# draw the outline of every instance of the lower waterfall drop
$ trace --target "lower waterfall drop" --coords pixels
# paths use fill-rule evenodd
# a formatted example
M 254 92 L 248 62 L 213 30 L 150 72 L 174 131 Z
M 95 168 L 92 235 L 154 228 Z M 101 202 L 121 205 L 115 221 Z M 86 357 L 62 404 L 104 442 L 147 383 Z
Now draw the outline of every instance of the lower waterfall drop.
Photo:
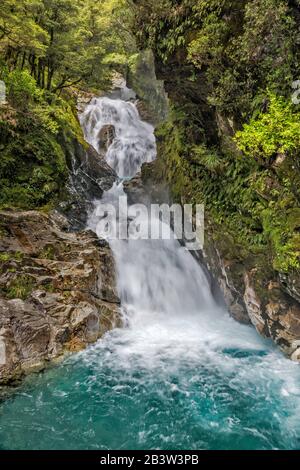
M 0 405 L 0 445 L 6 449 L 89 449 L 93 450 L 126 449 L 192 450 L 207 449 L 300 449 L 300 366 L 288 360 L 271 344 L 259 336 L 254 329 L 237 323 L 214 301 L 208 281 L 203 270 L 190 253 L 174 240 L 112 240 L 110 244 L 115 256 L 118 275 L 118 284 L 126 327 L 111 332 L 95 345 L 68 359 L 61 365 L 35 377 L 29 377 L 19 391 Z M 114 126 L 116 136 L 107 153 L 107 160 L 119 174 L 121 180 L 134 176 L 144 162 L 154 161 L 156 150 L 153 127 L 141 121 L 134 104 L 107 98 L 97 98 L 80 117 L 87 141 L 98 148 L 101 129 L 106 125 Z M 121 181 L 104 195 L 103 201 L 116 203 L 123 190 Z M 90 213 L 88 227 L 96 231 L 97 222 L 96 209 L 102 201 L 95 201 L 95 210 Z

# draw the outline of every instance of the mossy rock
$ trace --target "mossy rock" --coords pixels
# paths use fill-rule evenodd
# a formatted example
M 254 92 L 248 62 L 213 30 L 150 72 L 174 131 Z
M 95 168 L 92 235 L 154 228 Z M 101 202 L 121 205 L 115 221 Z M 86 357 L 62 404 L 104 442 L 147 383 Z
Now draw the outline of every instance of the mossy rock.
M 151 50 L 146 50 L 131 57 L 129 64 L 129 69 L 127 79 L 128 86 L 132 88 L 143 102 L 149 114 L 150 120 L 156 125 L 167 119 L 169 106 L 168 99 L 165 91 L 163 82 L 156 79 L 154 57 Z

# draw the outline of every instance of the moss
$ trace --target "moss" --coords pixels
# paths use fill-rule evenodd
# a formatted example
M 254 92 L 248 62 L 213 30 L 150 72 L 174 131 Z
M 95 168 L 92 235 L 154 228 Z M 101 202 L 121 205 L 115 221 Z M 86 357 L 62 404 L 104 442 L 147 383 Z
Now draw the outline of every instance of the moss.
M 227 255 L 229 259 L 246 259 L 250 256 L 263 257 L 266 263 L 282 273 L 300 269 L 300 212 L 296 195 L 288 175 L 293 165 L 293 160 L 277 173 L 262 167 L 254 161 L 237 153 L 223 153 L 204 144 L 194 146 L 187 133 L 190 133 L 190 123 L 186 126 L 187 119 L 181 109 L 174 108 L 172 112 L 171 119 L 160 127 L 157 132 L 159 157 L 155 165 L 154 175 L 157 180 L 164 180 L 169 183 L 174 201 L 185 203 L 205 203 L 207 217 L 214 223 L 214 234 L 218 241 L 218 246 L 224 246 L 224 253 L 231 247 Z
M 4 225 L 1 224 L 1 220 L 0 222 L 0 237 L 5 237 L 9 235 L 9 233 Z
M 21 252 L 0 252 L 0 263 L 4 263 L 8 261 L 14 260 L 15 261 L 20 261 L 24 258 L 24 254 Z
M 68 166 L 67 155 L 74 153 L 75 142 L 80 145 L 86 146 L 83 135 L 76 113 L 75 101 L 70 99 L 69 102 L 50 94 L 39 99 L 43 101 L 36 102 L 34 96 L 29 99 L 27 113 L 17 108 L 14 112 L 14 119 L 9 119 L 6 109 L 0 108 L 0 131 L 1 135 L 0 160 L 0 208 L 14 208 L 27 209 L 42 208 L 46 210 L 54 208 L 62 197 L 68 176 Z
M 34 288 L 34 282 L 33 278 L 25 274 L 21 274 L 14 278 L 10 283 L 5 290 L 5 294 L 8 299 L 20 299 L 25 300 L 29 297 L 32 292 Z
M 60 191 L 60 188 L 66 179 L 67 175 L 67 169 L 63 150 L 56 140 L 54 136 L 43 130 L 39 129 L 33 124 L 30 133 L 20 125 L 17 130 L 7 129 L 6 140 L 6 147 L 1 152 L 0 206 L 2 208 L 11 206 L 23 209 L 30 209 L 41 206 L 57 197 Z M 1 131 L 7 126 L 0 123 Z
M 54 293 L 55 291 L 55 289 L 52 283 L 46 283 L 48 284 L 44 284 L 42 287 L 46 292 L 50 293 Z
M 7 253 L 0 253 L 0 262 L 8 262 L 6 261 L 10 260 L 10 255 Z
M 55 260 L 56 255 L 55 254 L 55 250 L 54 246 L 50 245 L 49 245 L 45 247 L 44 248 L 39 254 L 38 257 L 42 259 Z
M 274 249 L 274 258 L 273 263 L 276 270 L 284 272 L 288 272 L 293 269 L 300 269 L 300 233 L 294 230 L 300 228 L 300 211 L 297 209 L 292 210 L 288 213 L 279 210 L 275 211 L 271 209 L 267 209 L 262 214 L 264 225 L 264 229 L 266 236 L 268 236 Z

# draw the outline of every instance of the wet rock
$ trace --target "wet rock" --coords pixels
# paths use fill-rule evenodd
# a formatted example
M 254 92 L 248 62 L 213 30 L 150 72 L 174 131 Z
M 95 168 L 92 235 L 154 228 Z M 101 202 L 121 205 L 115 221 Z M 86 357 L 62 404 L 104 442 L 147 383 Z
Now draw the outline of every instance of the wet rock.
M 142 100 L 137 100 L 135 104 L 136 104 L 136 107 L 142 120 L 146 122 L 153 122 L 153 116 L 146 103 Z
M 82 113 L 86 107 L 91 101 L 94 97 L 95 96 L 93 93 L 89 92 L 85 92 L 81 90 L 73 90 L 73 94 L 77 104 L 77 109 L 78 113 Z
M 75 142 L 73 151 L 68 153 L 68 163 L 70 171 L 69 182 L 67 189 L 67 195 L 64 201 L 61 202 L 59 206 L 60 211 L 70 220 L 70 229 L 75 230 L 81 230 L 85 228 L 88 216 L 93 207 L 93 200 L 102 198 L 103 192 L 109 190 L 117 179 L 117 176 L 113 169 L 108 165 L 105 159 L 105 153 L 99 153 L 91 146 L 85 148 L 81 145 Z
M 283 289 L 292 297 L 300 303 L 300 273 L 294 272 L 292 272 L 288 274 L 284 273 L 280 273 L 279 275 L 280 283 Z
M 164 83 L 156 78 L 154 58 L 153 54 L 151 50 L 146 50 L 132 57 L 129 66 L 127 81 L 128 86 L 135 91 L 140 102 L 138 105 L 139 110 L 142 118 L 156 125 L 162 122 L 167 118 L 169 110 L 169 104 L 167 95 L 164 88 Z
M 237 246 L 226 232 L 221 233 L 219 228 L 211 224 L 207 217 L 205 244 L 202 261 L 207 267 L 213 279 L 215 279 L 222 295 L 226 306 L 233 318 L 242 323 L 251 323 L 262 336 L 272 339 L 286 355 L 295 361 L 300 359 L 300 304 L 298 300 L 298 278 L 296 274 L 285 275 L 277 273 L 266 262 L 264 253 L 255 255 L 248 253 L 246 249 Z
M 92 232 L 68 233 L 69 222 L 56 212 L 49 215 L 38 212 L 5 212 L 0 213 L 1 236 L 0 241 L 0 383 L 8 383 L 27 373 L 44 368 L 46 364 L 70 351 L 77 351 L 94 342 L 110 329 L 121 324 L 118 295 L 116 286 L 114 258 L 107 243 L 99 241 Z
M 123 185 L 124 191 L 127 195 L 129 204 L 145 203 L 145 202 L 149 197 L 147 193 L 143 184 L 142 178 L 142 174 L 138 173 L 135 177 L 130 180 L 124 182 Z
M 265 287 L 262 283 L 261 273 L 259 269 L 253 269 L 245 275 L 245 284 L 246 288 L 245 295 L 248 297 L 254 294 L 257 301 L 256 309 L 248 306 L 248 312 L 252 322 L 260 334 L 271 338 L 282 350 L 286 354 L 295 360 L 295 352 L 300 345 L 300 304 L 284 292 L 281 288 L 280 283 L 273 280 L 267 281 Z
M 114 72 L 114 75 L 112 79 L 112 87 L 110 92 L 107 96 L 111 98 L 112 99 L 119 99 L 124 101 L 128 101 L 135 102 L 136 100 L 136 95 L 135 91 L 127 87 L 127 83 L 125 77 L 121 74 L 117 72 Z
M 233 253 L 229 252 L 224 248 L 230 246 L 231 241 L 224 236 L 222 244 L 214 240 L 213 235 L 213 228 L 209 226 L 209 221 L 207 220 L 205 239 L 202 261 L 206 266 L 211 276 L 215 281 L 227 308 L 234 319 L 243 324 L 250 324 L 250 319 L 247 310 L 244 297 L 244 285 L 243 280 L 244 268 L 242 262 L 234 257 Z
M 295 362 L 300 362 L 300 347 L 292 354 L 291 359 Z
M 252 324 L 254 325 L 258 332 L 262 335 L 264 334 L 265 326 L 265 322 L 262 316 L 262 306 L 261 301 L 258 296 L 250 281 L 250 277 L 249 273 L 245 273 L 244 277 L 245 289 L 244 296 L 244 300 L 247 312 Z
M 89 192 L 90 196 L 97 195 L 99 198 L 100 192 L 102 197 L 103 192 L 109 190 L 117 179 L 117 176 L 113 169 L 108 165 L 103 154 L 99 154 L 91 145 L 87 151 L 85 157 L 81 162 L 80 169 L 84 176 L 86 176 L 91 185 L 91 189 Z M 95 192 L 93 192 L 93 187 L 95 184 Z M 78 184 L 78 181 L 75 182 Z
M 100 131 L 99 136 L 100 147 L 100 151 L 106 153 L 108 149 L 111 145 L 116 136 L 115 126 L 111 125 L 104 125 Z

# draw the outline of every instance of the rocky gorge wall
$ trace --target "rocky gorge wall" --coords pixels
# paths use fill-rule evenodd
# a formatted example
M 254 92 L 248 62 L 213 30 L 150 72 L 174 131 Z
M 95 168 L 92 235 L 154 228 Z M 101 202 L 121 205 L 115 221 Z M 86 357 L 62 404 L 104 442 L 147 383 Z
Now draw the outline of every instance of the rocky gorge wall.
M 222 232 L 222 228 L 214 225 L 207 220 L 205 246 L 202 258 L 212 276 L 216 279 L 225 300 L 226 305 L 233 318 L 240 322 L 252 324 L 261 335 L 274 341 L 286 355 L 295 361 L 300 361 L 300 306 L 298 294 L 299 290 L 299 276 L 281 274 L 273 270 L 267 253 L 254 254 L 241 251 L 231 234 Z
M 72 116 L 76 133 L 60 132 L 56 138 L 60 147 L 65 168 L 64 174 L 60 181 L 59 197 L 55 196 L 56 211 L 50 207 L 44 207 L 39 210 L 22 210 L 17 207 L 3 208 L 0 212 L 0 384 L 10 384 L 28 373 L 41 370 L 54 361 L 63 358 L 65 354 L 78 351 L 97 341 L 105 332 L 122 324 L 119 300 L 116 285 L 116 275 L 113 255 L 108 244 L 97 237 L 94 233 L 85 230 L 88 213 L 92 206 L 93 199 L 102 197 L 103 191 L 110 189 L 116 179 L 115 173 L 106 163 L 103 155 L 99 154 L 84 142 L 79 124 Z M 27 204 L 23 197 L 22 203 Z
M 0 383 L 8 383 L 19 378 L 25 373 L 42 369 L 51 361 L 69 352 L 79 351 L 102 336 L 105 332 L 121 324 L 113 255 L 107 243 L 98 239 L 92 232 L 70 232 L 70 222 L 57 212 L 46 214 L 37 211 L 21 212 L 0 212 Z
M 257 226 L 249 211 L 246 198 L 241 202 L 238 195 L 246 184 L 237 180 L 242 177 L 247 181 L 252 172 L 262 176 L 264 169 L 249 167 L 234 140 L 235 124 L 217 112 L 208 102 L 208 86 L 203 74 L 193 81 L 190 80 L 190 71 L 175 60 L 172 64 L 156 63 L 158 77 L 163 80 L 169 99 L 170 113 L 160 113 L 163 118 L 157 128 L 158 156 L 154 163 L 143 167 L 141 174 L 131 182 L 125 184 L 125 190 L 129 197 L 143 201 L 143 187 L 151 194 L 152 200 L 165 202 L 168 188 L 170 201 L 185 203 L 205 203 L 206 209 L 205 246 L 203 252 L 195 254 L 199 260 L 206 265 L 229 312 L 237 321 L 247 324 L 252 324 L 262 336 L 272 339 L 289 358 L 300 362 L 300 278 L 299 269 L 290 267 L 286 269 L 277 266 L 274 260 L 278 254 L 271 242 L 256 243 L 256 239 L 262 238 L 261 233 L 265 236 L 266 228 Z M 279 201 L 284 200 L 284 189 L 280 187 L 280 179 L 277 174 L 288 173 L 291 169 L 286 162 L 276 163 L 265 188 L 263 197 L 272 198 L 270 191 L 274 185 L 279 189 Z M 214 161 L 207 150 L 199 156 L 195 154 L 195 147 L 202 149 L 203 141 L 208 149 L 219 147 L 229 162 L 222 160 Z M 297 227 L 299 213 L 293 208 L 290 212 L 291 225 Z M 246 196 L 250 199 L 260 197 L 251 187 Z M 142 53 L 143 62 L 147 57 L 151 68 L 151 54 Z M 273 218 L 278 217 L 283 231 L 283 224 L 279 212 L 274 211 Z M 247 223 L 247 234 L 242 233 Z M 227 186 L 223 193 L 222 186 Z M 142 81 L 142 73 L 138 78 Z M 295 244 L 294 253 L 298 249 Z
M 63 122 L 59 121 L 61 109 L 58 110 L 58 131 L 52 132 L 42 127 L 30 127 L 18 110 L 14 110 L 15 121 L 6 119 L 8 104 L 1 110 L 5 118 L 4 151 L 14 158 L 18 173 L 14 176 L 10 167 L 6 166 L 1 174 L 1 183 L 8 187 L 6 199 L 0 202 L 0 385 L 13 383 L 30 372 L 39 371 L 69 353 L 78 351 L 95 342 L 109 330 L 122 325 L 119 299 L 116 284 L 116 273 L 113 255 L 109 245 L 91 232 L 85 230 L 88 215 L 95 199 L 101 199 L 103 192 L 110 189 L 118 177 L 105 160 L 105 154 L 114 136 L 114 127 L 105 125 L 99 136 L 102 146 L 99 153 L 85 142 L 77 116 L 93 98 L 93 93 L 72 90 L 66 97 Z M 136 55 L 132 63 L 131 81 L 138 88 L 141 98 L 137 104 L 145 120 L 159 123 L 167 108 L 163 85 L 156 80 L 153 54 Z M 44 198 L 45 186 L 54 179 L 55 174 L 55 182 Z M 114 88 L 115 96 L 121 98 L 122 89 Z M 39 181 L 31 179 L 34 173 L 39 173 Z M 49 161 L 54 167 L 48 171 Z M 28 167 L 23 168 L 25 159 Z M 34 207 L 38 210 L 27 210 Z

